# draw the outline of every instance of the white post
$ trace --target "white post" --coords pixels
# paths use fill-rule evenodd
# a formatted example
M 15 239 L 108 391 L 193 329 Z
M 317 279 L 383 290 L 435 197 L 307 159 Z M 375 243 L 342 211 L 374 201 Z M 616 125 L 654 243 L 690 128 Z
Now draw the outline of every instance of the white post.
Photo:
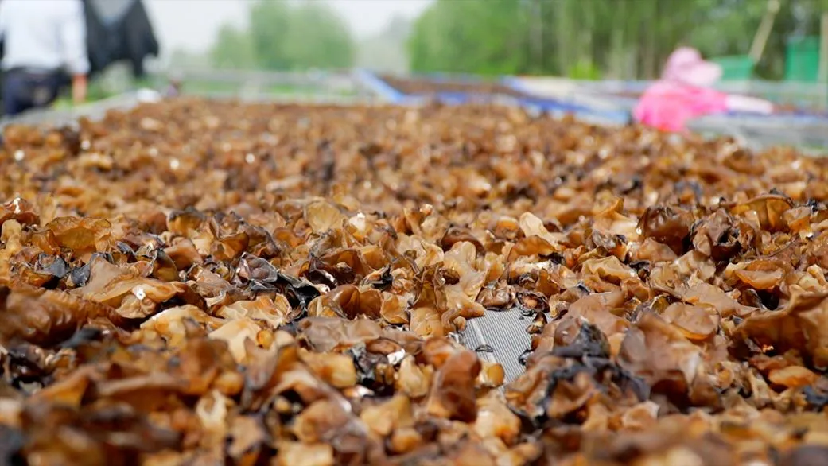
M 821 20 L 821 36 L 819 58 L 819 86 L 821 90 L 820 94 L 821 96 L 820 108 L 824 109 L 828 104 L 828 13 L 823 13 Z
M 761 22 L 758 30 L 749 53 L 755 64 L 759 62 L 773 27 L 774 20 L 780 8 L 780 0 L 769 0 L 767 11 Z

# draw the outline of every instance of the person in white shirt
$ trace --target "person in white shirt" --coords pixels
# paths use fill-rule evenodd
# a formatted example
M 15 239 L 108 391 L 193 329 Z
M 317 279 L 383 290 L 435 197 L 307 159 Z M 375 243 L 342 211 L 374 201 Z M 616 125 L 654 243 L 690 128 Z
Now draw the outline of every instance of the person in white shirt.
M 72 77 L 72 97 L 76 105 L 86 100 L 87 77 L 90 67 L 86 45 L 86 27 L 82 0 L 0 0 L 0 34 L 5 44 L 5 53 L 0 63 L 3 73 L 2 96 L 4 115 L 13 116 L 33 108 L 47 107 L 56 100 L 66 72 Z

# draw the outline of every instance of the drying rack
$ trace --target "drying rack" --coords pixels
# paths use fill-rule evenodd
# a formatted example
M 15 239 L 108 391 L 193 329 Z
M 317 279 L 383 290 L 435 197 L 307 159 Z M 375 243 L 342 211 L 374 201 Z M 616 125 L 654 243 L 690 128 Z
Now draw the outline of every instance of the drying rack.
M 437 97 L 446 104 L 453 104 L 488 100 L 554 114 L 571 114 L 581 119 L 601 124 L 625 124 L 630 114 L 617 103 L 604 101 L 600 96 L 577 83 L 558 82 L 546 87 L 555 88 L 553 93 L 537 95 L 537 90 L 505 77 L 502 83 L 517 91 L 520 97 L 504 97 L 457 93 Z M 732 135 L 748 146 L 758 149 L 768 144 L 777 144 L 786 138 L 797 145 L 817 145 L 828 141 L 828 118 L 811 118 L 800 116 L 790 116 L 783 119 L 731 115 L 701 119 L 691 123 L 694 130 L 711 136 Z M 531 342 L 525 328 L 530 323 L 517 310 L 501 312 L 487 311 L 484 316 L 469 321 L 465 330 L 456 335 L 458 342 L 471 349 L 486 348 L 492 350 L 479 353 L 483 359 L 502 364 L 507 381 L 514 380 L 524 369 L 520 361 L 522 354 L 530 348 Z M 140 90 L 69 110 L 49 110 L 29 113 L 15 119 L 0 121 L 0 127 L 13 122 L 40 125 L 60 125 L 71 124 L 82 116 L 97 119 L 114 109 L 127 109 L 143 102 L 151 102 L 160 99 L 159 93 L 147 90 Z M 433 100 L 434 96 L 412 95 L 404 94 L 373 74 L 365 71 L 358 71 L 353 74 L 354 81 L 386 102 L 405 105 L 420 105 Z M 321 102 L 341 104 L 376 103 L 363 93 L 348 97 L 339 95 L 293 96 L 268 96 L 261 93 L 244 95 L 240 100 L 275 102 Z M 229 97 L 239 99 L 239 95 L 209 96 L 215 98 Z
M 790 115 L 791 116 L 757 116 L 737 115 L 706 116 L 689 122 L 687 126 L 690 130 L 708 137 L 730 136 L 742 145 L 754 150 L 762 150 L 775 146 L 785 146 L 794 147 L 808 155 L 825 155 L 828 151 L 828 118 Z

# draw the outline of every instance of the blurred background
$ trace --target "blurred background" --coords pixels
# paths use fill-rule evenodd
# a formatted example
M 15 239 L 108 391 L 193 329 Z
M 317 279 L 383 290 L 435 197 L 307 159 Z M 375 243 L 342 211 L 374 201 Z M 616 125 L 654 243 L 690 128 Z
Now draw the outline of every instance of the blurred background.
M 431 0 L 207 0 L 144 0 L 166 50 L 161 56 L 164 63 L 231 68 L 290 70 L 313 68 L 345 68 L 363 66 L 383 70 L 406 71 L 408 67 L 406 44 L 413 21 L 432 4 Z M 183 25 L 177 18 L 194 14 L 193 7 L 197 4 L 198 11 L 192 22 Z
M 317 94 L 352 96 L 362 92 L 348 73 L 355 68 L 389 74 L 461 73 L 482 76 L 544 76 L 570 80 L 639 82 L 657 77 L 667 56 L 678 46 L 692 46 L 724 67 L 723 85 L 740 82 L 738 90 L 780 100 L 776 94 L 798 93 L 798 102 L 816 100 L 828 106 L 828 0 L 84 0 L 87 20 L 88 47 L 94 71 L 89 100 L 101 99 L 143 86 L 161 90 L 173 82 L 188 93 L 215 96 L 293 96 Z M 619 89 L 634 98 L 641 87 L 627 86 Z
M 355 67 L 392 73 L 449 72 L 488 75 L 546 75 L 577 79 L 650 79 L 656 77 L 667 55 L 679 45 L 690 45 L 725 65 L 725 79 L 753 79 L 816 82 L 824 80 L 821 20 L 828 7 L 826 0 L 539 0 L 86 0 L 89 20 L 114 30 L 133 24 L 146 35 L 145 17 L 156 45 L 127 53 L 110 52 L 110 58 L 98 59 L 99 95 L 107 94 L 150 78 L 189 71 L 191 92 L 229 89 L 229 79 L 204 80 L 211 70 L 280 71 L 341 70 Z M 113 32 L 100 32 L 90 38 L 90 50 L 112 41 Z M 771 18 L 768 13 L 773 2 L 777 4 Z
M 540 74 L 582 78 L 648 79 L 656 76 L 666 56 L 680 44 L 690 44 L 709 57 L 747 56 L 768 9 L 767 0 L 326 0 L 144 0 L 161 42 L 165 45 L 162 60 L 168 63 L 207 65 L 218 68 L 285 69 L 362 67 L 382 71 L 437 71 L 494 74 Z M 760 59 L 756 65 L 758 76 L 767 79 L 784 79 L 791 70 L 790 58 L 801 59 L 809 52 L 818 62 L 821 15 L 828 10 L 827 0 L 781 0 Z M 816 74 L 818 63 L 811 63 L 811 74 Z
M 221 68 L 289 69 L 362 67 L 382 71 L 443 71 L 494 74 L 542 74 L 572 77 L 642 79 L 655 77 L 667 55 L 680 44 L 690 44 L 710 57 L 747 56 L 768 9 L 767 0 L 319 0 L 144 0 L 161 42 L 166 46 L 161 61 Z M 756 72 L 764 79 L 784 79 L 790 51 L 809 51 L 818 53 L 821 15 L 828 10 L 827 0 L 781 0 Z

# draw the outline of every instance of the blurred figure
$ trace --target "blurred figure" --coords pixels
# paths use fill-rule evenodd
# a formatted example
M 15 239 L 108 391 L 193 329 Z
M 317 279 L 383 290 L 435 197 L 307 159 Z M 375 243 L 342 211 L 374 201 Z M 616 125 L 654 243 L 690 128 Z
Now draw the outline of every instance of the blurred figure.
M 14 116 L 31 109 L 46 107 L 52 104 L 57 98 L 66 73 L 72 76 L 72 97 L 75 104 L 84 103 L 87 92 L 87 76 L 90 66 L 86 51 L 84 10 L 82 0 L 0 0 L 0 36 L 4 38 L 5 52 L 1 65 L 4 73 L 2 88 L 3 112 L 4 116 Z
M 722 72 L 720 65 L 703 60 L 699 51 L 692 48 L 679 48 L 670 55 L 660 80 L 651 85 L 641 97 L 633 113 L 635 120 L 646 125 L 666 131 L 677 132 L 685 132 L 685 125 L 688 120 L 702 116 L 730 111 L 739 111 L 769 114 L 773 112 L 773 104 L 767 101 L 743 96 L 731 95 L 716 90 L 711 87 L 721 78 Z
M 157 57 L 159 53 L 159 45 L 152 25 L 142 0 L 81 0 L 85 7 L 86 40 L 92 75 L 102 72 L 114 63 L 125 61 L 131 64 L 133 77 L 141 80 L 146 74 L 144 62 L 147 57 Z
M 167 88 L 164 94 L 165 97 L 170 98 L 177 97 L 181 95 L 183 83 L 183 77 L 178 73 L 172 73 L 168 79 L 169 83 Z

